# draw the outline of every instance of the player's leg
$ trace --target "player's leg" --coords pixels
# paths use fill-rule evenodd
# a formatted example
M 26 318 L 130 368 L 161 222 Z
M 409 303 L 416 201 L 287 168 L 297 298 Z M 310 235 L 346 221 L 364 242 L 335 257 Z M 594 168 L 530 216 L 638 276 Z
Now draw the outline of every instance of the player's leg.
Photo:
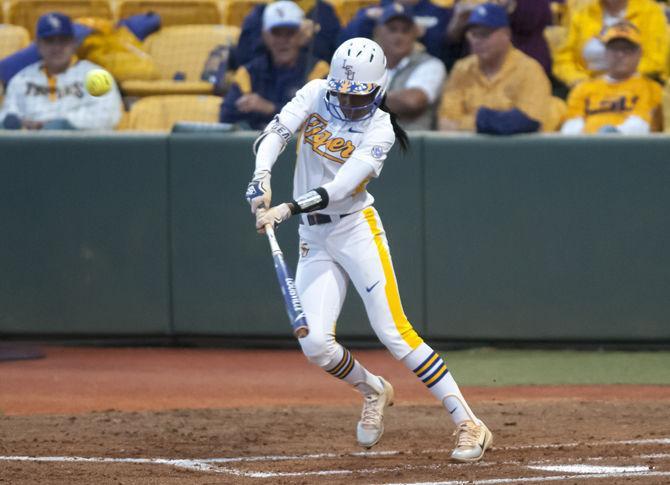
M 363 211 L 363 220 L 348 229 L 349 240 L 357 243 L 341 249 L 338 259 L 343 265 L 363 300 L 373 329 L 384 345 L 418 377 L 447 410 L 457 427 L 457 446 L 451 457 L 463 461 L 474 461 L 480 459 L 491 444 L 492 437 L 490 432 L 471 410 L 443 360 L 417 333 L 408 320 L 403 310 L 387 241 L 381 221 L 373 207 Z
M 307 358 L 330 374 L 354 386 L 364 397 L 365 402 L 363 416 L 376 415 L 374 409 L 370 411 L 370 403 L 388 405 L 392 404 L 393 394 L 390 385 L 377 376 L 371 373 L 354 358 L 349 350 L 340 345 L 335 338 L 335 326 L 345 297 L 348 278 L 341 267 L 331 259 L 329 255 L 312 240 L 302 239 L 301 244 L 301 255 L 296 274 L 296 285 L 310 329 L 309 335 L 298 340 Z M 382 431 L 361 429 L 357 432 L 359 444 L 370 447 L 377 442 L 381 436 Z

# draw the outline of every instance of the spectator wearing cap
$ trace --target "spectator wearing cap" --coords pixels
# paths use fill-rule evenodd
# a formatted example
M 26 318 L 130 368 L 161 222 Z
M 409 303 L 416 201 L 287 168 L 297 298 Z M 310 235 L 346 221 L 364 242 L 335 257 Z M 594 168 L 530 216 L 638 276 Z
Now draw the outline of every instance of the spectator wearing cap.
M 625 20 L 635 25 L 640 30 L 640 43 L 642 54 L 638 70 L 642 74 L 660 80 L 667 78 L 668 45 L 669 41 L 667 22 L 662 6 L 653 0 L 597 0 L 584 5 L 570 16 L 567 39 L 557 51 L 554 59 L 553 70 L 555 77 L 571 88 L 581 81 L 599 76 L 606 71 L 605 47 L 601 37 L 602 32 L 609 27 Z
M 508 13 L 513 45 L 522 52 L 535 59 L 541 64 L 548 76 L 551 75 L 551 57 L 548 45 L 544 35 L 545 28 L 552 23 L 552 16 L 550 0 L 496 0 L 489 3 L 496 3 L 504 7 Z M 447 29 L 447 38 L 451 44 L 456 45 L 463 42 L 468 19 L 473 9 L 478 5 L 487 2 L 480 0 L 456 0 L 454 7 L 454 12 Z
M 606 74 L 596 79 L 584 81 L 571 90 L 568 99 L 568 119 L 563 125 L 561 132 L 567 134 L 617 133 L 638 135 L 660 130 L 662 89 L 658 83 L 640 75 L 637 70 L 642 54 L 640 33 L 634 25 L 624 22 L 613 26 L 607 29 L 601 39 L 605 46 Z
M 302 46 L 310 56 L 329 62 L 334 51 L 337 46 L 337 41 L 340 30 L 340 22 L 332 5 L 327 0 L 300 0 L 296 2 L 305 13 L 305 19 L 302 27 L 303 33 Z M 263 16 L 267 5 L 263 3 L 255 7 L 244 19 L 237 45 L 230 54 L 229 69 L 236 69 L 262 54 L 266 52 L 265 45 L 262 39 Z
M 220 122 L 236 124 L 243 128 L 258 130 L 263 129 L 281 107 L 290 101 L 298 90 L 309 80 L 326 77 L 329 69 L 328 63 L 310 56 L 301 49 L 301 28 L 304 18 L 303 10 L 294 2 L 287 0 L 281 0 L 268 5 L 263 12 L 263 28 L 262 37 L 267 52 L 256 57 L 236 71 L 233 82 L 221 105 Z
M 538 62 L 513 47 L 507 14 L 504 8 L 496 4 L 481 4 L 473 10 L 468 21 L 466 36 L 473 54 L 457 62 L 451 72 L 444 91 L 440 113 L 440 128 L 449 131 L 467 131 L 494 134 L 508 134 L 532 132 L 548 129 L 551 102 L 550 83 L 544 71 Z
M 446 39 L 446 29 L 452 14 L 451 9 L 441 7 L 428 0 L 394 0 L 405 7 L 414 19 L 419 31 L 418 40 L 425 48 L 428 53 L 444 61 L 448 55 L 448 47 L 445 43 Z M 341 31 L 338 44 L 352 38 L 359 37 L 372 38 L 377 23 L 387 6 L 395 2 L 391 0 L 381 0 L 379 5 L 363 8 L 359 10 L 351 21 Z
M 79 60 L 75 55 L 77 44 L 75 40 L 73 26 L 69 16 L 55 12 L 43 15 L 38 19 L 36 31 L 36 45 L 42 60 L 29 65 L 18 72 L 9 82 L 5 99 L 0 113 L 3 129 L 27 129 L 32 130 L 51 129 L 102 130 L 112 129 L 120 120 L 122 109 L 121 99 L 116 86 L 103 96 L 93 97 L 85 90 L 84 81 L 86 73 L 100 66 L 85 60 Z
M 420 49 L 415 49 L 415 43 L 419 34 L 419 29 L 407 8 L 400 4 L 390 4 L 385 9 L 378 22 L 375 32 L 375 36 L 386 55 L 389 74 L 386 104 L 398 117 L 398 121 L 405 130 L 430 130 L 437 128 L 437 111 L 446 74 L 444 65 L 440 60 Z

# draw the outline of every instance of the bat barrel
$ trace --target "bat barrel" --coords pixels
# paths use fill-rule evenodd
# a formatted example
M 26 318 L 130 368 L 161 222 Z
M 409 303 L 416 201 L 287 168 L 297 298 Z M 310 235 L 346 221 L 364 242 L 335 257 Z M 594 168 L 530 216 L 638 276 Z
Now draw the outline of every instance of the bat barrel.
M 280 248 L 276 239 L 274 231 L 270 225 L 266 225 L 266 233 L 271 247 L 274 264 L 277 277 L 284 301 L 285 306 L 294 334 L 297 338 L 302 338 L 308 335 L 309 329 L 294 281 L 289 269 L 284 260 L 283 253 Z

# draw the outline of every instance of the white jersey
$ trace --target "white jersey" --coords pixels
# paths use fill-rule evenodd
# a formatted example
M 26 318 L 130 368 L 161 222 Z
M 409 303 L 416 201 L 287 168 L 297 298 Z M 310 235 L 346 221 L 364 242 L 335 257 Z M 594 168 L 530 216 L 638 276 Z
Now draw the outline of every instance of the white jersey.
M 319 212 L 325 214 L 349 214 L 363 209 L 373 204 L 374 198 L 366 191 L 366 186 L 370 179 L 380 175 L 385 159 L 395 140 L 389 114 L 379 109 L 368 119 L 361 121 L 341 121 L 333 117 L 327 110 L 324 99 L 327 89 L 326 80 L 319 79 L 311 81 L 298 91 L 293 99 L 285 105 L 278 116 L 279 122 L 286 127 L 294 134 L 300 129 L 297 141 L 297 161 L 294 179 L 293 197 L 296 198 L 313 189 L 331 182 L 344 164 L 367 164 L 370 169 L 370 177 L 357 187 L 351 187 L 350 195 L 340 200 L 332 200 L 327 207 Z
M 41 61 L 30 65 L 21 70 L 10 80 L 0 114 L 0 121 L 8 114 L 13 113 L 24 119 L 45 122 L 56 119 L 65 119 L 78 129 L 91 130 L 113 129 L 120 119 L 122 108 L 121 99 L 116 85 L 105 95 L 98 97 L 91 96 L 84 87 L 85 76 L 90 70 L 101 67 L 86 60 L 78 60 L 64 72 L 54 77 L 48 77 Z

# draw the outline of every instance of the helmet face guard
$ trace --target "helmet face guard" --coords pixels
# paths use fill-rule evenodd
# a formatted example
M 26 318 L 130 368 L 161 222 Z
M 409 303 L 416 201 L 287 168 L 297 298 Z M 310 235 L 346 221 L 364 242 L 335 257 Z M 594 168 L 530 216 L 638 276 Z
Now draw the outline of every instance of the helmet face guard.
M 367 120 L 373 116 L 377 108 L 381 105 L 383 98 L 381 90 L 377 89 L 377 94 L 373 97 L 371 102 L 361 106 L 351 106 L 343 108 L 340 104 L 337 94 L 343 91 L 328 90 L 324 97 L 325 104 L 328 111 L 335 119 L 346 122 Z M 374 89 L 370 94 L 375 93 Z

